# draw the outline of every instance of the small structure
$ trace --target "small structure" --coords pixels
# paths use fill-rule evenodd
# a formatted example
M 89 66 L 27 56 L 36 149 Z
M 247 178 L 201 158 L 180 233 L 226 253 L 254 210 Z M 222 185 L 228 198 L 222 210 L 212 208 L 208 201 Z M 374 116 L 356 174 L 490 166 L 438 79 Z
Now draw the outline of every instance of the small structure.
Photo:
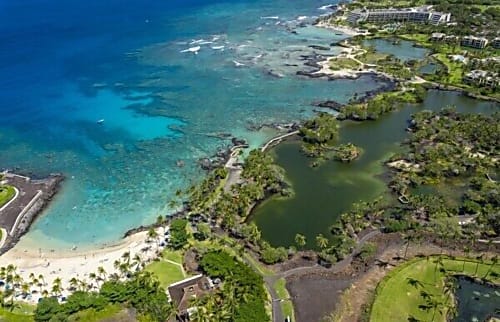
M 481 49 L 485 48 L 488 43 L 488 39 L 487 39 L 483 37 L 467 36 L 462 38 L 461 42 L 461 46 L 468 47 L 476 48 L 477 49 Z
M 495 38 L 492 42 L 491 45 L 491 46 L 496 49 L 500 49 L 500 37 Z
M 465 56 L 461 55 L 450 55 L 451 60 L 455 62 L 459 62 L 465 64 L 467 63 L 467 58 Z
M 192 300 L 203 296 L 211 292 L 214 288 L 212 281 L 207 277 L 201 274 L 194 276 L 170 285 L 168 288 L 168 293 L 173 304 L 177 306 L 178 310 L 178 319 L 181 321 L 189 321 L 189 315 L 192 310 L 190 308 Z
M 432 41 L 439 42 L 444 40 L 446 35 L 443 33 L 432 33 L 431 36 L 430 40 Z

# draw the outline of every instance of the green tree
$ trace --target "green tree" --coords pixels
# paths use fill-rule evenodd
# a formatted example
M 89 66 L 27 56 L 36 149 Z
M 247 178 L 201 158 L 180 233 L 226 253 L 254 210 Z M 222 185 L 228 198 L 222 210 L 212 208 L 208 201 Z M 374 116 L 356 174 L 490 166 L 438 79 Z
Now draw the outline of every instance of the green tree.
M 318 247 L 323 250 L 327 248 L 329 242 L 327 238 L 322 235 L 321 233 L 316 236 L 316 243 L 317 247 Z
M 297 233 L 295 236 L 295 242 L 298 248 L 301 249 L 306 245 L 306 238 L 303 234 Z
M 61 308 L 59 303 L 58 303 L 57 299 L 53 298 L 42 298 L 38 304 L 34 312 L 34 320 L 38 322 L 39 321 L 50 321 L 53 316 L 60 312 Z
M 496 255 L 491 258 L 491 263 L 486 273 L 483 278 L 486 279 L 491 272 L 493 268 L 498 262 L 498 255 Z
M 171 222 L 170 227 L 171 237 L 170 239 L 169 246 L 173 248 L 174 249 L 180 249 L 186 245 L 188 241 L 188 235 L 186 229 L 187 224 L 187 220 L 183 219 L 175 219 Z

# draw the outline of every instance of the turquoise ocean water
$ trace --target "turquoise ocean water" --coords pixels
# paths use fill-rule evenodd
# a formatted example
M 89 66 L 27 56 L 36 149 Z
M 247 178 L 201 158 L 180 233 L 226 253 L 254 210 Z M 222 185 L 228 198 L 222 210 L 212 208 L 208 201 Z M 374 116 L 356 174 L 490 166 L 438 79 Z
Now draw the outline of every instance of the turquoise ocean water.
M 21 1 L 0 1 L 0 135 L 0 167 L 43 176 L 52 172 L 61 172 L 67 177 L 61 191 L 18 246 L 68 249 L 74 244 L 91 247 L 116 241 L 128 229 L 154 221 L 157 215 L 171 212 L 167 205 L 176 191 L 200 180 L 203 174 L 197 165 L 198 158 L 210 156 L 219 148 L 228 146 L 230 140 L 217 137 L 224 133 L 247 139 L 255 147 L 273 135 L 268 131 L 254 132 L 251 127 L 265 123 L 297 121 L 312 115 L 314 101 L 329 99 L 346 102 L 353 94 L 375 89 L 382 84 L 369 77 L 353 80 L 332 81 L 302 78 L 295 75 L 297 70 L 305 68 L 301 56 L 315 53 L 311 45 L 328 45 L 345 37 L 310 25 L 313 17 L 329 12 L 318 8 L 330 3 L 316 0 L 166 1 L 84 1 L 25 0 Z M 326 54 L 336 53 L 340 49 L 333 46 Z M 186 164 L 181 169 L 176 165 L 179 159 Z

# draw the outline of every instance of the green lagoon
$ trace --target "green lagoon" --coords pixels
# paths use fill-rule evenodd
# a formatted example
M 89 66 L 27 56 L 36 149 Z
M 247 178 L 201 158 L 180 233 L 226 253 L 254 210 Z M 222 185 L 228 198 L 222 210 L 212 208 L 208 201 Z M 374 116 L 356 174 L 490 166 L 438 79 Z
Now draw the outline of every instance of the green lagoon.
M 362 155 L 356 160 L 350 163 L 344 163 L 329 161 L 316 168 L 309 167 L 312 160 L 300 153 L 300 142 L 285 142 L 271 151 L 277 163 L 285 169 L 287 178 L 296 194 L 290 198 L 272 198 L 259 205 L 253 212 L 252 217 L 261 230 L 264 238 L 274 245 L 293 245 L 296 232 L 305 234 L 309 247 L 314 247 L 315 236 L 320 233 L 330 236 L 329 227 L 338 219 L 341 214 L 349 210 L 353 203 L 361 200 L 369 201 L 384 194 L 389 197 L 389 192 L 381 176 L 384 172 L 384 161 L 394 153 L 404 151 L 400 144 L 408 135 L 405 130 L 412 114 L 424 109 L 438 110 L 449 105 L 455 105 L 458 111 L 469 113 L 491 113 L 499 109 L 499 103 L 480 101 L 463 96 L 458 93 L 431 90 L 423 103 L 415 105 L 405 105 L 398 111 L 380 117 L 377 121 L 355 122 L 343 122 L 340 132 L 340 141 L 344 143 L 351 142 L 363 149 Z

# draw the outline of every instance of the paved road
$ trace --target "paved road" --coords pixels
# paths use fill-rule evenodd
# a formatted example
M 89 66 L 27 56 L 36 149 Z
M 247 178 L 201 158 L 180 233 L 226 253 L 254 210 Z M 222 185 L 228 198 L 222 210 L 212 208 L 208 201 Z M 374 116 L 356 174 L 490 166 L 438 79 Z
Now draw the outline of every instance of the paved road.
M 348 267 L 351 263 L 354 255 L 358 253 L 366 242 L 380 233 L 378 229 L 367 234 L 359 240 L 356 247 L 351 254 L 342 260 L 336 263 L 330 268 L 327 269 L 322 266 L 318 265 L 298 267 L 269 276 L 263 276 L 266 287 L 272 299 L 273 322 L 284 322 L 285 317 L 282 311 L 280 303 L 281 303 L 281 299 L 276 292 L 273 286 L 280 278 L 285 278 L 294 274 L 312 272 L 320 270 L 337 273 Z M 260 272 L 251 261 L 245 261 L 257 272 Z
M 323 270 L 336 273 L 342 271 L 348 267 L 352 262 L 354 255 L 358 253 L 367 241 L 376 236 L 380 234 L 380 230 L 375 230 L 362 237 L 358 242 L 356 248 L 352 251 L 350 255 L 346 257 L 342 260 L 332 265 L 332 267 L 327 269 L 317 264 L 312 266 L 307 266 L 294 268 L 277 274 L 278 276 L 283 277 L 287 277 L 293 275 L 297 273 L 312 272 L 320 270 Z

